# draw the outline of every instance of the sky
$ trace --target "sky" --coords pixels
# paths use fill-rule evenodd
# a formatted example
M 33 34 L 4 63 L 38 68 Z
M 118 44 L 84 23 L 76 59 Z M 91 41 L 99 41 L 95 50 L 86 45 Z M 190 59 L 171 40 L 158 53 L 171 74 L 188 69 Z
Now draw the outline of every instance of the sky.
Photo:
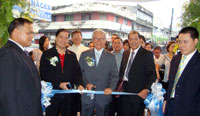
M 190 0 L 72 0 L 46 0 L 50 5 L 54 6 L 56 5 L 71 4 L 72 2 L 76 3 L 80 3 L 91 1 L 108 1 L 110 3 L 118 4 L 131 5 L 136 6 L 134 5 L 139 4 L 150 11 L 153 12 L 154 16 L 154 18 L 160 19 L 160 22 L 158 22 L 162 27 L 166 27 L 169 28 L 171 20 L 172 8 L 174 8 L 173 23 L 173 30 L 177 31 L 178 30 L 181 28 L 177 26 L 180 22 L 182 11 L 183 13 L 182 7 L 184 3 L 189 1 Z M 131 1 L 149 1 L 147 2 L 129 2 Z M 118 2 L 120 1 L 124 1 L 122 2 Z M 127 2 L 123 2 L 125 1 Z
M 157 1 L 154 1 L 150 2 L 138 3 L 149 10 L 154 13 L 154 17 L 156 18 L 160 18 L 162 22 L 164 27 L 169 27 L 171 22 L 172 8 L 174 8 L 173 23 L 173 30 L 176 30 L 180 28 L 179 26 L 178 28 L 178 22 L 180 25 L 181 15 L 183 12 L 183 11 L 182 7 L 184 3 L 188 2 L 188 0 L 161 0 Z

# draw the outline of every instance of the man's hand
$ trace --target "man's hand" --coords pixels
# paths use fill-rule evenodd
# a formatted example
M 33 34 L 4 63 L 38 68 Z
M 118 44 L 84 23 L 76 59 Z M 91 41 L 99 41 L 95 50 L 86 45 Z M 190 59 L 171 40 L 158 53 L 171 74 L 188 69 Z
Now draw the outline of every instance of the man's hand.
M 97 87 L 92 84 L 87 84 L 86 89 L 88 90 L 92 90 L 90 89 L 95 88 Z
M 84 87 L 81 85 L 79 85 L 78 88 L 78 90 L 82 91 L 83 89 L 84 91 Z
M 83 89 L 84 91 L 84 87 L 81 85 L 79 85 L 78 88 L 78 90 L 82 91 Z M 79 93 L 82 94 L 82 92 Z
M 108 88 L 107 87 L 104 91 L 104 95 L 108 95 L 112 94 L 112 89 Z
M 149 92 L 149 90 L 145 89 L 143 89 L 139 94 L 138 92 L 138 96 L 139 96 L 143 99 L 145 99 L 147 96 Z
M 67 85 L 70 83 L 68 82 L 64 82 L 60 83 L 59 87 L 64 90 L 68 90 L 70 88 L 67 88 Z

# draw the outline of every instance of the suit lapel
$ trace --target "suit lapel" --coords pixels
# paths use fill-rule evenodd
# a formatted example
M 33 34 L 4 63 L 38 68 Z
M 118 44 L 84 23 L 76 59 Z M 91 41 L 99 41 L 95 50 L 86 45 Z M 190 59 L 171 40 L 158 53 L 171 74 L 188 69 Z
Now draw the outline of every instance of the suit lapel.
M 173 71 L 175 72 L 173 73 L 171 74 L 173 74 L 172 77 L 174 77 L 173 80 L 174 81 L 176 73 L 177 73 L 178 67 L 181 60 L 182 55 L 180 55 L 177 57 L 177 61 L 179 62 L 174 62 L 174 67 L 175 67 Z M 174 83 L 174 82 L 173 81 L 173 83 Z
M 124 57 L 125 60 L 124 63 L 125 61 L 124 66 L 124 71 L 127 65 L 130 53 L 130 49 L 129 48 Z
M 182 73 L 182 74 L 178 82 L 178 83 L 182 81 L 183 80 L 189 76 L 186 75 L 190 74 L 191 71 L 193 67 L 198 60 L 199 54 L 197 50 L 190 60 L 186 66 L 183 72 Z
M 141 56 L 143 52 L 143 48 L 141 46 L 138 51 L 135 55 L 134 60 L 133 58 L 133 63 L 132 63 L 130 71 L 133 67 L 134 67 L 134 65 L 140 64 L 138 63 L 140 60 Z

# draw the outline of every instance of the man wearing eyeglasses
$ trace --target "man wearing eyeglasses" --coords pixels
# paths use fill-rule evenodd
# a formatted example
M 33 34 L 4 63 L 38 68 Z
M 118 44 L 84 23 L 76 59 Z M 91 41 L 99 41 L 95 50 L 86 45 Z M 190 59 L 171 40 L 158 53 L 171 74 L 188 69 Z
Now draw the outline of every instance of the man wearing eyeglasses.
M 118 73 L 116 61 L 115 56 L 111 53 L 107 51 L 104 49 L 106 41 L 106 35 L 104 31 L 99 29 L 98 29 L 93 32 L 93 36 L 92 41 L 94 44 L 95 48 L 89 50 L 82 53 L 79 62 L 81 67 L 83 82 L 84 86 L 89 90 L 104 91 L 104 95 L 84 94 L 82 94 L 82 116 L 94 116 L 94 109 L 96 109 L 96 115 L 99 116 L 108 116 L 109 104 L 110 103 L 112 98 L 111 95 L 112 91 L 115 89 L 118 79 Z

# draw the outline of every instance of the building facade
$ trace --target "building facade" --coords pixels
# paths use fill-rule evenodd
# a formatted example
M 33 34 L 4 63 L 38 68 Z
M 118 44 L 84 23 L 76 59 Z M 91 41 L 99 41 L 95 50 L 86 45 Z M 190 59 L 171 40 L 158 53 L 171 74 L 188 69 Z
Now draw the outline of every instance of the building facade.
M 99 28 L 105 30 L 107 33 L 107 40 L 110 41 L 110 38 L 112 34 L 119 34 L 120 36 L 123 40 L 128 38 L 128 34 L 131 30 L 135 30 L 138 31 L 147 38 L 151 38 L 152 37 L 153 27 L 153 13 L 151 12 L 139 5 L 135 6 L 124 6 L 114 5 L 106 3 L 102 3 L 94 2 L 92 3 L 81 3 L 77 4 L 65 5 L 54 7 L 52 9 L 52 21 L 50 22 L 39 21 L 35 23 L 34 24 L 34 28 L 36 28 L 40 34 L 42 33 L 48 36 L 51 40 L 55 40 L 55 33 L 57 29 L 64 28 L 68 29 L 69 31 L 78 30 L 76 29 L 81 30 L 83 37 L 84 41 L 90 41 L 92 37 L 92 33 L 95 29 Z

